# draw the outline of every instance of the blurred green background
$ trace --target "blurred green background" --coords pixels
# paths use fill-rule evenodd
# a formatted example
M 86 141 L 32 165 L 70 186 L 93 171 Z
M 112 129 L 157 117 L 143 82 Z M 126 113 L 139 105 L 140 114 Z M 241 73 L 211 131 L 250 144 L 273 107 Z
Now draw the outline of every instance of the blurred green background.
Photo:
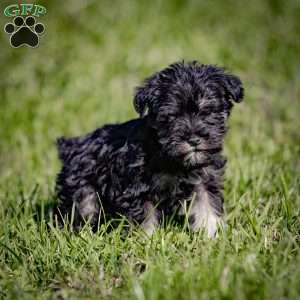
M 293 226 L 293 236 L 299 242 L 299 223 L 295 223 L 295 214 L 299 212 L 300 126 L 300 2 L 296 0 L 263 0 L 241 1 L 225 0 L 203 1 L 199 0 L 149 1 L 52 0 L 38 2 L 48 9 L 47 15 L 39 19 L 46 27 L 38 48 L 34 49 L 23 47 L 16 49 L 11 48 L 7 34 L 1 29 L 0 40 L 0 192 L 2 228 L 13 226 L 7 211 L 21 204 L 20 192 L 29 194 L 38 184 L 40 196 L 34 202 L 52 202 L 55 177 L 59 167 L 55 145 L 56 137 L 83 134 L 109 122 L 120 122 L 136 117 L 132 103 L 134 89 L 144 78 L 176 61 L 196 59 L 203 63 L 224 66 L 243 80 L 245 91 L 245 101 L 233 110 L 225 151 L 229 159 L 225 186 L 226 206 L 229 213 L 246 205 L 253 208 L 259 202 L 262 206 L 283 196 L 290 197 L 285 207 L 289 214 L 284 223 L 278 210 L 273 221 L 280 222 L 279 231 Z M 12 19 L 1 15 L 1 28 Z M 14 1 L 1 1 L 1 10 Z M 9 232 L 0 230 L 0 241 Z M 297 259 L 295 265 L 299 265 L 299 252 L 296 252 Z M 260 270 L 265 270 L 266 266 L 263 262 Z M 13 267 L 8 262 L 6 268 Z M 290 271 L 288 262 L 285 266 Z M 294 283 L 293 288 L 300 284 Z

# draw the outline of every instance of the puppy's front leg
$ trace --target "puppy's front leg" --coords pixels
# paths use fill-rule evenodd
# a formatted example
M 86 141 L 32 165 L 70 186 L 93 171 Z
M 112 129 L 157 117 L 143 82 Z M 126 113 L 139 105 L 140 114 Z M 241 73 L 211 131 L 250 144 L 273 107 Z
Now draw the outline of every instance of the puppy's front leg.
M 209 237 L 211 238 L 215 236 L 219 226 L 223 227 L 224 223 L 222 219 L 223 209 L 223 203 L 222 196 L 213 194 L 207 191 L 204 187 L 201 187 L 195 191 L 192 202 L 191 207 L 189 210 L 189 222 L 191 227 L 194 232 L 201 229 L 205 229 Z
M 143 229 L 148 236 L 151 236 L 154 232 L 157 227 L 158 227 L 159 223 L 159 213 L 157 209 L 150 201 L 146 201 L 144 205 L 145 217 L 145 218 L 141 225 Z

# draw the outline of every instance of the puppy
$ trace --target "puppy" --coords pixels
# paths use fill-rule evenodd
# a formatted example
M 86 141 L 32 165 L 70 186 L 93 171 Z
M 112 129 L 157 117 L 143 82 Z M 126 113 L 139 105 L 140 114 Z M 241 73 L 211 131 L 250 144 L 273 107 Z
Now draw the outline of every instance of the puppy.
M 239 78 L 228 73 L 222 68 L 211 65 L 205 65 L 194 61 L 189 63 L 181 62 L 175 63 L 146 79 L 142 85 L 135 90 L 134 106 L 140 117 L 121 124 L 106 125 L 86 135 L 79 137 L 58 139 L 58 152 L 63 167 L 57 178 L 56 190 L 59 200 L 58 209 L 61 216 L 72 215 L 76 227 L 87 221 L 96 227 L 102 211 L 109 217 L 125 216 L 131 222 L 140 224 L 150 236 L 161 221 L 162 216 L 186 212 L 191 227 L 194 231 L 205 229 L 209 237 L 215 236 L 218 226 L 223 225 L 223 176 L 226 160 L 222 155 L 222 151 L 227 121 L 234 102 L 240 102 L 243 98 L 243 87 Z

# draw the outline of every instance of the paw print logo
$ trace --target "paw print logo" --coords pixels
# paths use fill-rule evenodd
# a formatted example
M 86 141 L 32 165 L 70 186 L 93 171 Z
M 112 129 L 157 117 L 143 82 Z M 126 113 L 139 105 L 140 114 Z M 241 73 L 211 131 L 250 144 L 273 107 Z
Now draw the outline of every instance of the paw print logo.
M 10 35 L 10 43 L 12 47 L 17 48 L 21 46 L 26 45 L 33 48 L 39 46 L 39 37 L 43 34 L 45 30 L 45 26 L 41 23 L 36 23 L 34 16 L 28 16 L 24 21 L 24 17 L 18 16 L 14 18 L 13 23 L 7 23 L 4 28 L 5 32 Z

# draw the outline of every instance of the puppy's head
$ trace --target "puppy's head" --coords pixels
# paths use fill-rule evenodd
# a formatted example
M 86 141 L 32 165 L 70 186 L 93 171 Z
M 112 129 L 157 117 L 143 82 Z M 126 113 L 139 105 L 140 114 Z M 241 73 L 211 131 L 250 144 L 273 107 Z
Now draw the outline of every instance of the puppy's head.
M 135 108 L 141 117 L 147 115 L 148 123 L 151 128 L 155 130 L 159 143 L 164 154 L 171 158 L 181 162 L 187 167 L 199 165 L 208 162 L 212 154 L 218 152 L 222 149 L 223 140 L 226 129 L 226 121 L 230 113 L 234 102 L 240 102 L 243 98 L 243 91 L 242 84 L 239 78 L 233 75 L 227 73 L 224 69 L 210 65 L 203 65 L 196 62 L 186 63 L 182 62 L 173 64 L 161 71 L 146 79 L 143 86 L 137 88 L 134 103 Z

